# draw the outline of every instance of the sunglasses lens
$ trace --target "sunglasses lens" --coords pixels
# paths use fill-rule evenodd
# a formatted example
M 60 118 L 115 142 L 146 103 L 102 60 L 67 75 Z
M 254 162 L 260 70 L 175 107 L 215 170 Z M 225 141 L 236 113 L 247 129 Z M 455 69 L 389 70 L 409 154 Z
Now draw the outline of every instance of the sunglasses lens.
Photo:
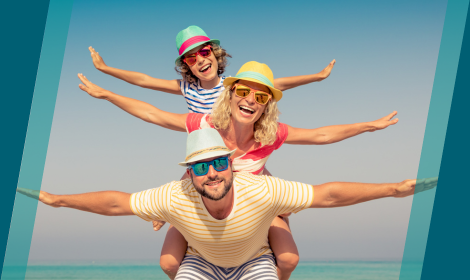
M 237 88 L 236 90 L 236 94 L 241 97 L 246 97 L 250 94 L 250 90 L 249 89 Z
M 265 104 L 269 101 L 269 95 L 265 94 L 266 93 L 261 93 L 257 92 L 256 94 L 255 92 L 255 97 L 257 102 L 264 105 Z
M 211 53 L 211 50 L 209 49 L 201 49 L 199 52 L 200 55 L 205 58 L 209 57 Z
M 186 65 L 187 63 L 190 66 L 194 65 L 196 63 L 197 59 L 195 55 L 191 55 L 193 56 L 189 56 L 185 58 Z
M 228 159 L 226 158 L 218 158 L 220 159 L 215 159 L 213 165 L 215 170 L 218 171 L 223 171 L 227 169 L 228 165 Z
M 195 175 L 200 176 L 207 174 L 209 169 L 208 167 L 209 167 L 207 163 L 203 162 L 204 163 L 198 163 L 193 165 L 193 169 L 195 173 Z

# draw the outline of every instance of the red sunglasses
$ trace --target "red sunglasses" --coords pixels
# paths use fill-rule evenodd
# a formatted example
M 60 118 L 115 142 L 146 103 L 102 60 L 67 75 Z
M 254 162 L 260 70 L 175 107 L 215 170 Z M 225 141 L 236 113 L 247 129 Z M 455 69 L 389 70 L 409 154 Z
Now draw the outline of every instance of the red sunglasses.
M 206 58 L 210 56 L 212 52 L 211 50 L 213 46 L 209 45 L 192 54 L 187 56 L 183 60 L 188 66 L 192 66 L 196 64 L 197 60 L 197 55 L 199 55 L 204 58 Z

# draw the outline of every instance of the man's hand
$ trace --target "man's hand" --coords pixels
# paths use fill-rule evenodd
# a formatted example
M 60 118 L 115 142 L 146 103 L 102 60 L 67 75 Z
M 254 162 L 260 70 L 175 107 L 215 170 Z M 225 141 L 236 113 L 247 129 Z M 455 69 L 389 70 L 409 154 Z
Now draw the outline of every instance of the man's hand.
M 17 188 L 17 192 L 32 198 L 40 201 L 47 205 L 54 207 L 60 207 L 60 206 L 57 201 L 56 196 L 43 191 L 34 190 L 23 188 Z
M 333 68 L 336 61 L 335 59 L 329 63 L 329 65 L 320 72 L 318 73 L 319 77 L 319 80 L 317 81 L 321 81 L 327 78 L 330 74 Z
M 94 65 L 96 69 L 100 70 L 101 71 L 107 66 L 104 62 L 102 58 L 99 54 L 100 53 L 96 52 L 94 48 L 90 46 L 88 49 L 89 49 L 92 59 Z
M 406 180 L 398 184 L 394 197 L 404 197 L 419 193 L 433 188 L 437 186 L 438 181 L 438 177 L 431 177 L 433 178 L 428 178 L 416 180 Z
M 165 221 L 155 220 L 153 221 L 152 222 L 154 231 L 158 231 L 164 226 L 166 222 Z
M 112 93 L 94 84 L 87 80 L 87 78 L 81 73 L 77 75 L 83 84 L 84 85 L 80 84 L 79 87 L 80 89 L 86 92 L 91 96 L 100 99 L 104 99 L 108 97 L 108 96 Z
M 392 119 L 397 113 L 397 111 L 395 111 L 390 114 L 384 117 L 372 122 L 370 122 L 371 128 L 368 130 L 371 132 L 378 130 L 381 130 L 388 127 L 388 126 L 396 124 L 398 122 L 398 118 Z

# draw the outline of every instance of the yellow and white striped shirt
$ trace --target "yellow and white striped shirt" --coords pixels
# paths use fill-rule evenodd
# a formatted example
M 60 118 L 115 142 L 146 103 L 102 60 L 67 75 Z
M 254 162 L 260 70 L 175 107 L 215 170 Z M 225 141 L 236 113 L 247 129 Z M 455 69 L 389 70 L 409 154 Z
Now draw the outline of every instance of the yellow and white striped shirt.
M 200 196 L 195 189 L 190 179 L 179 181 L 174 181 L 160 187 L 132 194 L 130 201 L 132 211 L 138 216 L 147 221 L 162 220 L 170 223 L 180 231 L 188 242 L 187 254 L 199 255 L 212 264 L 222 267 L 234 267 L 239 266 L 256 257 L 272 253 L 268 241 L 268 232 L 273 219 L 280 214 L 291 212 L 296 213 L 309 207 L 313 201 L 313 186 L 296 182 L 292 182 L 268 176 L 260 176 L 249 173 L 234 173 L 234 205 L 232 211 L 227 218 L 220 220 L 213 218 L 207 210 Z

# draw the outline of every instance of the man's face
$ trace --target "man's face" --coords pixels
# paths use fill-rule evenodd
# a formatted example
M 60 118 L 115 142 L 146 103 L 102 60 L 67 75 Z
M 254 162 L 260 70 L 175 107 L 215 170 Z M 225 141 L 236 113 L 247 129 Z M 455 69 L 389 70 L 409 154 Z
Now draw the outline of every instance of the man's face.
M 232 186 L 233 180 L 231 161 L 229 159 L 229 166 L 226 170 L 222 171 L 216 171 L 212 165 L 209 166 L 209 170 L 207 174 L 200 176 L 195 175 L 193 170 L 190 168 L 187 169 L 192 180 L 194 186 L 198 193 L 202 196 L 215 201 L 222 200 L 230 190 Z M 205 159 L 195 163 L 210 161 L 219 157 L 212 157 L 214 158 Z

